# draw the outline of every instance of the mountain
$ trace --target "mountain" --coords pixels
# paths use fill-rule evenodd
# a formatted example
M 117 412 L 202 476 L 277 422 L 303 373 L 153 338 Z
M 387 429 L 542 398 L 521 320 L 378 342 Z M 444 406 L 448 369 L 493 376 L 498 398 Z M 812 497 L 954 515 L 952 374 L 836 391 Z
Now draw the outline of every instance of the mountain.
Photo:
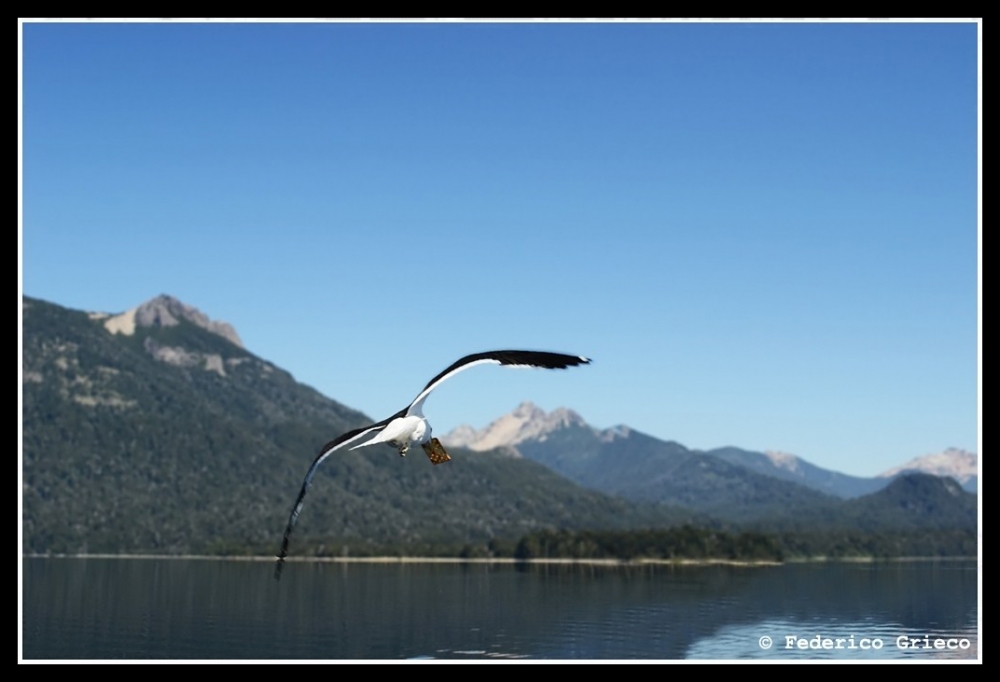
M 623 425 L 602 430 L 589 426 L 580 415 L 563 407 L 548 413 L 527 401 L 479 431 L 464 424 L 443 437 L 444 442 L 476 449 L 504 448 L 512 454 L 537 461 L 587 487 L 636 500 L 655 501 L 684 506 L 732 520 L 747 521 L 798 515 L 817 523 L 825 513 L 836 516 L 848 508 L 833 503 L 829 496 L 844 499 L 858 498 L 886 488 L 893 477 L 910 470 L 923 470 L 940 475 L 951 475 L 964 483 L 975 480 L 975 455 L 951 449 L 939 456 L 922 458 L 879 477 L 868 478 L 856 477 L 820 468 L 794 455 L 776 452 L 756 452 L 730 447 L 695 452 L 675 442 L 661 441 Z
M 289 373 L 245 349 L 234 329 L 169 296 L 161 296 L 122 314 L 86 313 L 28 297 L 23 297 L 22 382 L 22 496 L 23 550 L 33 552 L 275 553 L 300 484 L 320 445 L 348 429 L 372 423 L 372 419 L 295 381 Z M 395 548 L 415 552 L 500 538 L 514 539 L 531 530 L 548 527 L 611 528 L 669 525 L 694 519 L 692 512 L 627 502 L 578 486 L 536 463 L 491 452 L 453 451 L 454 462 L 434 468 L 423 456 L 402 458 L 385 447 L 331 457 L 316 473 L 293 539 L 292 553 L 343 551 L 362 553 Z
M 951 477 L 960 483 L 966 491 L 976 492 L 978 484 L 978 457 L 976 453 L 956 448 L 949 448 L 940 453 L 931 454 L 916 458 L 898 467 L 893 468 L 879 475 L 880 478 L 892 478 L 906 472 L 921 472 L 939 476 Z
M 114 316 L 103 313 L 91 313 L 91 319 L 103 319 L 104 327 L 110 332 L 131 336 L 135 334 L 136 327 L 145 328 L 163 328 L 176 327 L 183 320 L 224 338 L 240 348 L 244 347 L 235 329 L 226 322 L 212 320 L 206 315 L 192 306 L 187 305 L 175 298 L 164 294 L 125 312 Z
M 978 502 L 976 495 L 969 493 L 953 478 L 918 472 L 898 475 L 884 489 L 872 494 L 848 501 L 847 508 L 856 519 L 856 527 L 864 529 L 872 526 L 872 520 L 877 518 L 880 525 L 898 528 L 932 528 L 936 529 L 976 527 Z
M 523 403 L 513 412 L 498 419 L 479 432 L 462 426 L 441 439 L 448 444 L 462 443 L 471 449 L 503 446 L 530 460 L 538 462 L 583 486 L 632 500 L 681 506 L 724 519 L 741 522 L 814 509 L 829 509 L 836 502 L 833 497 L 798 484 L 758 473 L 706 453 L 690 450 L 679 443 L 662 441 L 624 426 L 601 430 L 590 427 L 577 413 L 564 409 L 547 413 L 531 403 Z
M 795 483 L 842 498 L 852 498 L 871 493 L 885 487 L 888 481 L 878 478 L 866 478 L 847 475 L 818 467 L 795 455 L 775 451 L 757 452 L 749 451 L 734 447 L 724 447 L 706 451 L 707 454 L 759 473 Z
M 583 418 L 571 410 L 560 408 L 548 413 L 527 400 L 521 404 L 512 412 L 502 416 L 483 429 L 478 431 L 467 425 L 457 427 L 443 437 L 442 441 L 451 446 L 464 447 L 477 451 L 484 451 L 507 447 L 514 455 L 521 456 L 514 446 L 524 441 L 533 440 L 545 441 L 549 433 L 567 427 L 588 427 Z
M 522 456 L 515 446 L 526 441 L 533 441 L 545 442 L 550 434 L 564 428 L 583 428 L 591 431 L 601 439 L 610 441 L 618 437 L 627 437 L 631 430 L 623 425 L 599 431 L 588 425 L 582 417 L 571 409 L 558 408 L 549 413 L 529 401 L 524 401 L 511 412 L 495 420 L 479 431 L 468 425 L 460 425 L 440 439 L 445 443 L 453 446 L 464 447 L 478 451 L 506 448 L 514 455 Z

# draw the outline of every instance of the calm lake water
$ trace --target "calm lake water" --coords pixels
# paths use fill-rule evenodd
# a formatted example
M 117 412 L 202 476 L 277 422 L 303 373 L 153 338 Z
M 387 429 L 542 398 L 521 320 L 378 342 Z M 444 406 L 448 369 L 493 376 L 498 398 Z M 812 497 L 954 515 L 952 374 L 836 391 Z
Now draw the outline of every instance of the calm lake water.
M 770 567 L 690 566 L 597 566 L 583 565 L 288 563 L 281 582 L 273 580 L 271 562 L 162 559 L 30 558 L 23 559 L 23 659 L 530 659 L 887 659 L 978 658 L 976 562 L 957 561 L 860 564 L 794 564 Z M 905 649 L 896 640 L 908 636 Z

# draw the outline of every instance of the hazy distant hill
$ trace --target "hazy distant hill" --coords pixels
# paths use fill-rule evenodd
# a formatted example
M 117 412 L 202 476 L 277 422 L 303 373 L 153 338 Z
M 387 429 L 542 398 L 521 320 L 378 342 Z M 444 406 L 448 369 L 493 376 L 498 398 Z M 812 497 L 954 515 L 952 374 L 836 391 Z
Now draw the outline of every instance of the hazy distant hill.
M 871 493 L 885 487 L 889 481 L 881 478 L 868 478 L 851 476 L 818 467 L 794 455 L 776 452 L 753 452 L 734 447 L 711 449 L 706 453 L 755 472 L 796 483 L 842 498 L 850 498 Z
M 233 328 L 165 295 L 120 315 L 86 313 L 25 297 L 23 301 L 23 506 L 24 550 L 36 552 L 135 552 L 276 551 L 291 505 L 318 447 L 339 433 L 373 420 L 295 381 L 290 374 L 245 350 Z M 403 459 L 386 447 L 345 453 L 326 461 L 312 484 L 291 551 L 308 553 L 323 544 L 345 542 L 358 550 L 367 546 L 481 541 L 496 536 L 515 538 L 528 530 L 550 526 L 607 528 L 666 524 L 692 519 L 690 513 L 627 502 L 581 488 L 538 464 L 497 454 L 454 452 L 453 462 L 433 468 L 422 453 Z

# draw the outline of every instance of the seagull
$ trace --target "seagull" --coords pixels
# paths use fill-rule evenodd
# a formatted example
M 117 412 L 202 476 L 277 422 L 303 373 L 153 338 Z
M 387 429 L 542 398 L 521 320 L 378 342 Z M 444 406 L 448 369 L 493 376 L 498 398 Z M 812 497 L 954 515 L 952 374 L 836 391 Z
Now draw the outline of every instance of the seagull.
M 346 432 L 323 446 L 307 473 L 287 524 L 275 570 L 275 578 L 280 579 L 291 533 L 301 510 L 308 487 L 319 465 L 331 454 L 344 448 L 352 450 L 381 442 L 395 449 L 404 457 L 412 445 L 420 444 L 432 463 L 436 465 L 451 459 L 437 438 L 432 438 L 432 429 L 422 412 L 423 404 L 432 391 L 445 381 L 460 372 L 478 365 L 489 364 L 516 367 L 532 367 L 550 369 L 561 369 L 591 363 L 586 357 L 549 352 L 517 350 L 499 350 L 472 354 L 462 357 L 432 379 L 408 406 L 380 422 Z

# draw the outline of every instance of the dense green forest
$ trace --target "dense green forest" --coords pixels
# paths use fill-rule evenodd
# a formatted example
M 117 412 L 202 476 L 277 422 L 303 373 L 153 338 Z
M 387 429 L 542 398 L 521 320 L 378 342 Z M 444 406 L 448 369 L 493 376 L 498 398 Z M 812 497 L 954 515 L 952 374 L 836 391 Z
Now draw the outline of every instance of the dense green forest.
M 977 535 L 972 529 L 960 530 L 889 533 L 863 532 L 849 530 L 802 533 L 729 532 L 684 525 L 678 528 L 635 531 L 579 531 L 544 531 L 528 534 L 519 541 L 514 550 L 514 557 L 522 559 L 542 558 L 623 559 L 770 561 L 823 557 L 830 558 L 884 558 L 958 556 L 976 556 Z
M 682 525 L 670 528 L 611 531 L 548 529 L 532 532 L 516 540 L 496 538 L 484 543 L 433 542 L 429 543 L 377 544 L 330 540 L 309 545 L 309 555 L 316 557 L 448 557 L 478 559 L 492 558 L 526 560 L 550 559 L 609 560 L 633 561 L 642 560 L 769 562 L 823 558 L 830 559 L 882 559 L 924 557 L 971 557 L 977 554 L 977 534 L 973 529 L 890 532 L 867 532 L 848 530 L 801 533 L 744 531 Z M 219 545 L 217 553 L 255 555 L 268 553 L 249 546 L 225 548 Z

